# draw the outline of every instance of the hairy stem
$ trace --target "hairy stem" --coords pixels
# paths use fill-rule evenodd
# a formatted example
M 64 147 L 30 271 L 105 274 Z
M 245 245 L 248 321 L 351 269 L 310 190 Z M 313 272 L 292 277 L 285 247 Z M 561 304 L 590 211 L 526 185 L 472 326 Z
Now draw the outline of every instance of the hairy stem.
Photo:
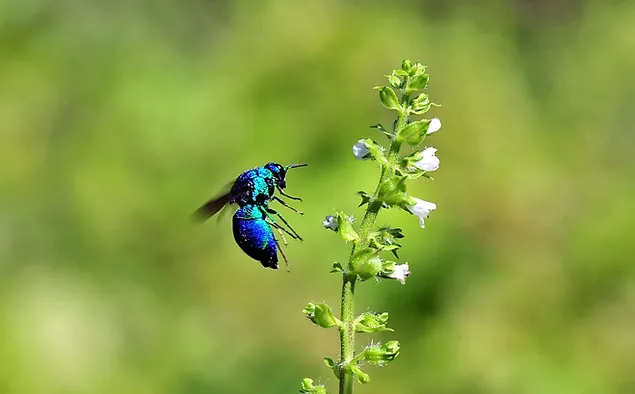
M 341 319 L 344 324 L 340 329 L 341 353 L 340 365 L 342 366 L 348 363 L 354 358 L 355 354 L 354 340 L 355 338 L 353 323 L 355 316 L 354 294 L 356 278 L 344 273 L 343 278 L 341 312 Z M 340 368 L 340 387 L 339 394 L 351 394 L 353 390 L 354 377 L 352 372 L 346 368 Z
M 357 278 L 346 272 L 343 275 L 341 307 L 341 320 L 344 324 L 340 329 L 341 352 L 340 363 L 341 368 L 339 378 L 340 384 L 339 394 L 353 394 L 354 375 L 352 371 L 345 367 L 355 358 L 355 329 L 354 325 L 355 313 L 354 292 Z M 368 243 L 368 236 L 372 230 L 376 219 L 382 204 L 378 199 L 380 188 L 383 183 L 393 175 L 394 170 L 390 167 L 386 166 L 382 166 L 380 178 L 372 198 L 369 203 L 365 214 L 360 226 L 359 233 L 359 240 L 357 244 L 364 246 Z M 407 122 L 407 114 L 406 111 L 398 115 L 397 124 L 388 155 L 388 160 L 392 163 L 396 163 L 401 146 L 401 142 L 397 140 L 396 134 L 406 126 Z M 351 252 L 351 258 L 356 251 L 354 246 Z

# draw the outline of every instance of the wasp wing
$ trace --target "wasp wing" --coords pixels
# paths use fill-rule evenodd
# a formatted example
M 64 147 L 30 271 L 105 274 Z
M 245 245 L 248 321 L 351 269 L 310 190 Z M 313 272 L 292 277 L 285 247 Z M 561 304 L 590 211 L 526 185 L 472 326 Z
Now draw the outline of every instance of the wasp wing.
M 204 204 L 195 211 L 193 215 L 196 220 L 200 221 L 204 221 L 208 219 L 220 211 L 230 202 L 232 193 L 228 192 L 225 194 L 210 200 Z

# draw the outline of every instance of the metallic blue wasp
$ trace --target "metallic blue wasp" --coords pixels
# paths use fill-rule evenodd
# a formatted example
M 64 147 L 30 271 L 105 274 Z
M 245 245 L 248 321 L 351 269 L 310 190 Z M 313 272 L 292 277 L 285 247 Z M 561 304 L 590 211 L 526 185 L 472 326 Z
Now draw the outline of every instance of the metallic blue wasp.
M 269 206 L 270 201 L 277 201 L 286 207 L 298 213 L 304 214 L 291 206 L 274 194 L 276 190 L 282 195 L 291 199 L 301 201 L 300 198 L 291 196 L 285 193 L 287 171 L 294 168 L 307 166 L 304 164 L 297 164 L 285 166 L 273 162 L 265 165 L 248 170 L 239 175 L 228 192 L 203 204 L 195 213 L 196 217 L 205 220 L 217 213 L 228 204 L 236 204 L 240 207 L 233 215 L 233 233 L 236 242 L 247 255 L 260 262 L 265 267 L 277 269 L 278 263 L 277 253 L 279 249 L 288 267 L 287 259 L 274 236 L 272 228 L 276 229 L 282 238 L 284 244 L 287 244 L 283 231 L 294 239 L 303 240 L 281 215 Z M 275 221 L 272 215 L 276 215 L 287 228 Z

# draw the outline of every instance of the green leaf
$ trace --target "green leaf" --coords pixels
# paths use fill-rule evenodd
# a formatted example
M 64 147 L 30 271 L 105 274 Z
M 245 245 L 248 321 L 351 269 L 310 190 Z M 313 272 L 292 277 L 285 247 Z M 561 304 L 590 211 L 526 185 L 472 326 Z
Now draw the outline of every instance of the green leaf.
M 380 100 L 385 108 L 395 110 L 400 110 L 401 106 L 397 97 L 393 89 L 387 86 L 378 86 L 374 89 L 379 90 Z

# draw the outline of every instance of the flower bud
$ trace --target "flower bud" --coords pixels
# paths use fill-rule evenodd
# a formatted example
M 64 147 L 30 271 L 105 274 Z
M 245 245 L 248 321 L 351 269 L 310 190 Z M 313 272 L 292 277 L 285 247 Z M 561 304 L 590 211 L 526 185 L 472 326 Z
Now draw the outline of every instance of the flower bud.
M 402 84 L 402 82 L 400 78 L 396 75 L 394 73 L 390 75 L 386 75 L 387 78 L 390 84 L 393 88 L 401 88 Z
M 375 255 L 356 264 L 355 269 L 352 273 L 358 276 L 361 281 L 364 281 L 377 276 L 381 270 L 382 264 L 381 258 Z
M 429 79 L 429 75 L 424 72 L 423 73 L 419 73 L 419 74 L 410 79 L 408 86 L 408 91 L 422 90 L 426 88 L 428 84 Z M 424 70 L 425 72 L 425 68 L 424 66 Z
M 406 59 L 407 60 L 403 60 L 401 68 L 404 71 L 410 73 L 410 72 L 412 69 L 412 63 L 411 61 Z
M 370 363 L 378 366 L 382 366 L 391 361 L 398 356 L 400 350 L 400 346 L 399 342 L 394 340 L 388 342 L 383 345 L 375 344 L 377 345 L 371 345 L 364 350 L 364 359 Z
M 326 304 L 317 304 L 310 302 L 303 310 L 303 312 L 307 318 L 317 325 L 324 328 L 329 328 L 337 325 L 341 325 L 341 322 L 334 316 L 332 311 L 330 307 Z
M 315 386 L 312 379 L 308 378 L 304 378 L 301 384 L 300 391 L 300 393 L 305 394 L 325 394 L 327 393 L 325 387 L 322 385 Z
M 360 140 L 353 146 L 352 150 L 354 155 L 356 159 L 361 160 L 370 159 L 371 157 L 370 153 L 366 145 L 364 140 Z
M 365 312 L 356 319 L 355 324 L 355 328 L 356 332 L 361 333 L 371 333 L 383 331 L 394 331 L 391 329 L 386 327 L 387 321 L 389 316 L 387 312 L 379 313 Z

